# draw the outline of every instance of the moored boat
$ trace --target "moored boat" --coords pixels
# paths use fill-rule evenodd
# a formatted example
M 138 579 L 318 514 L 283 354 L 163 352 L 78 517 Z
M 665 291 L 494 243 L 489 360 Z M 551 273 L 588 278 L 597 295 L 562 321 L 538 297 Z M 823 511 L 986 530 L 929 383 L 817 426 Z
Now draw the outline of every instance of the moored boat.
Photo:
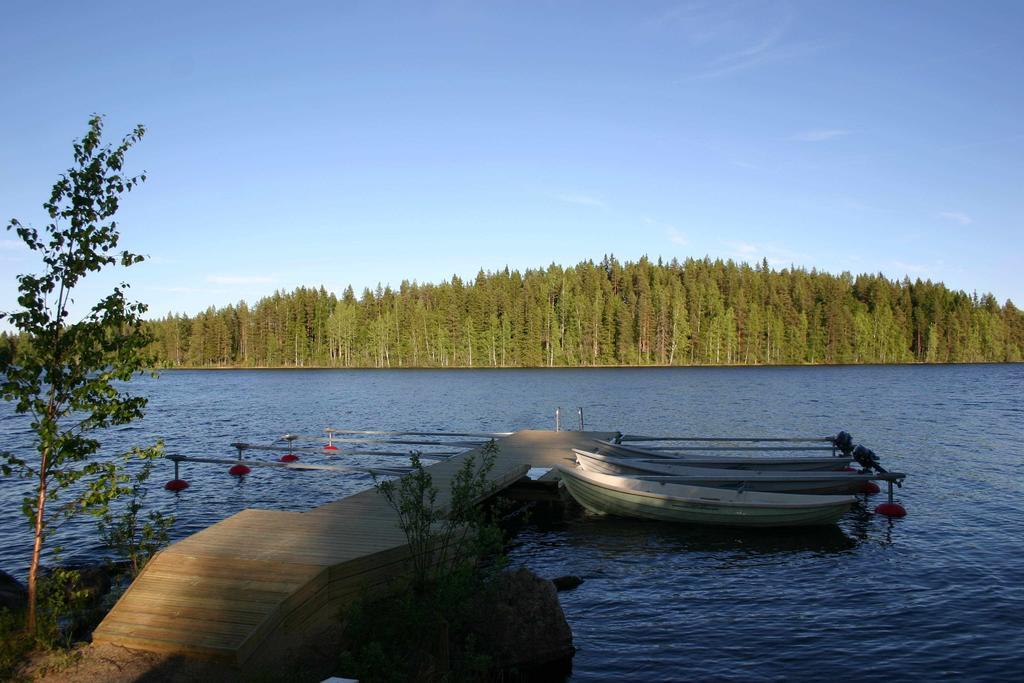
M 823 456 L 769 455 L 711 455 L 706 452 L 692 451 L 682 451 L 674 452 L 646 450 L 605 441 L 596 441 L 592 452 L 615 457 L 657 461 L 673 461 L 694 467 L 767 470 L 772 469 L 814 471 L 840 471 L 849 467 L 853 460 L 845 455 Z
M 557 465 L 561 480 L 572 497 L 592 513 L 693 524 L 767 528 L 834 524 L 856 500 L 855 496 L 770 493 L 745 490 L 740 491 L 640 479 L 590 472 L 575 467 Z
M 744 489 L 756 491 L 794 493 L 849 494 L 863 493 L 866 482 L 874 480 L 901 480 L 904 475 L 898 473 L 876 474 L 840 471 L 814 471 L 771 469 L 759 470 L 694 467 L 680 461 L 661 459 L 618 458 L 573 448 L 578 466 L 586 471 L 642 479 L 720 488 Z

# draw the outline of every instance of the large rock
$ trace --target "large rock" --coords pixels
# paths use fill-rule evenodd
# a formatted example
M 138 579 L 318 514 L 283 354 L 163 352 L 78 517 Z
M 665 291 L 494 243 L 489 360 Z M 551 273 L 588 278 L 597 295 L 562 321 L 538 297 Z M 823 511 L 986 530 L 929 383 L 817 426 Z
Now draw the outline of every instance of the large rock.
M 63 571 L 68 573 L 62 580 L 66 582 L 62 586 L 66 608 L 66 612 L 60 621 L 63 635 L 74 638 L 84 638 L 98 624 L 113 605 L 113 598 L 117 597 L 110 592 L 115 583 L 127 574 L 127 563 L 99 562 L 101 563 L 72 563 L 58 567 Z M 50 580 L 58 568 L 43 567 L 41 571 L 44 580 Z
M 4 608 L 14 611 L 22 610 L 27 604 L 27 590 L 21 583 L 5 572 L 0 569 L 0 608 Z
M 571 659 L 573 654 L 572 633 L 558 599 L 553 583 L 538 576 L 528 569 L 522 568 L 502 576 L 496 596 L 477 608 L 472 630 L 481 649 L 492 657 L 496 668 L 512 673 L 529 674 L 531 679 L 564 677 L 571 669 Z
M 96 604 L 110 590 L 112 583 L 112 575 L 117 570 L 115 566 L 109 563 L 102 563 L 72 563 L 62 566 L 64 570 L 77 573 L 77 577 L 72 586 L 67 587 L 67 591 L 74 591 L 79 594 L 78 602 L 88 605 Z M 45 568 L 44 573 L 49 574 L 52 570 Z M 72 597 L 69 593 L 68 597 L 69 601 Z

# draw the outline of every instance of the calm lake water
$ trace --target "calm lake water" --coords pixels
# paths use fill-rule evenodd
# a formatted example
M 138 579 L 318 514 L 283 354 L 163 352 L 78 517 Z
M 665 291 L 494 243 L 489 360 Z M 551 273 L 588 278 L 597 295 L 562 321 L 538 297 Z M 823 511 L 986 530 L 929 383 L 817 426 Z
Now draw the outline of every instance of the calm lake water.
M 1024 677 L 1024 474 L 1024 366 L 997 366 L 449 371 L 280 371 L 168 372 L 156 380 L 142 378 L 131 386 L 151 399 L 146 420 L 106 436 L 110 448 L 164 439 L 170 453 L 230 457 L 232 440 L 268 443 L 285 432 L 316 433 L 325 428 L 501 431 L 553 427 L 554 407 L 561 406 L 573 425 L 576 406 L 584 407 L 587 427 L 637 434 L 823 436 L 844 429 L 879 454 L 885 467 L 910 474 L 897 498 L 908 508 L 908 518 L 892 521 L 869 513 L 875 503 L 847 514 L 836 528 L 815 531 L 751 532 L 712 530 L 579 515 L 553 528 L 528 528 L 517 537 L 510 558 L 546 576 L 577 574 L 586 580 L 578 589 L 560 594 L 578 646 L 572 681 L 627 680 L 935 679 L 1006 680 Z M 224 465 L 192 465 L 185 474 L 193 486 L 178 497 L 155 487 L 149 499 L 178 517 L 176 537 L 187 535 L 247 507 L 298 510 L 314 507 L 371 485 L 363 476 L 258 469 L 240 481 L 228 476 Z M 32 537 L 19 509 L 25 484 L 6 478 L 0 493 L 0 567 L 21 577 L 26 573 Z M 101 555 L 91 519 L 68 522 L 55 536 L 67 559 L 89 560 Z M 28 441 L 27 421 L 0 407 L 0 449 L 22 449 Z M 156 474 L 157 486 L 172 476 L 169 462 Z

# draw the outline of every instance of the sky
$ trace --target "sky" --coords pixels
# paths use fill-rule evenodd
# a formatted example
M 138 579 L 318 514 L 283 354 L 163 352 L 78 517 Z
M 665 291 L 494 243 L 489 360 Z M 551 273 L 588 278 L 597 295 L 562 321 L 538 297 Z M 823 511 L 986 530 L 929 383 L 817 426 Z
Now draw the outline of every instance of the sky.
M 148 181 L 124 199 L 118 217 L 123 246 L 150 257 L 140 265 L 87 277 L 76 292 L 76 306 L 85 307 L 123 279 L 154 316 L 199 311 L 304 285 L 332 290 L 474 277 L 477 272 L 572 264 L 613 254 L 621 260 L 711 258 L 921 279 L 1024 304 L 1024 2 L 722 2 L 294 2 L 7 3 L 0 29 L 0 217 L 44 227 L 43 204 L 92 113 L 104 114 L 106 139 L 113 143 L 141 122 L 147 135 L 128 155 L 128 171 L 147 172 Z M 35 257 L 10 232 L 0 235 L 0 312 L 16 308 L 16 274 L 40 270 Z

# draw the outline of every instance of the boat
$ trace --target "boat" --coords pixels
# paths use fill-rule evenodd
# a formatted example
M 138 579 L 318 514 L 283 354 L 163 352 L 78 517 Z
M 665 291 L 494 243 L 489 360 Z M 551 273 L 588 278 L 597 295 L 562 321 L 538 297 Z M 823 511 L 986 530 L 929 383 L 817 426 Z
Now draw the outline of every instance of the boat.
M 906 476 L 899 473 L 875 474 L 843 471 L 790 471 L 779 469 L 756 470 L 694 467 L 674 460 L 643 460 L 635 458 L 618 458 L 573 448 L 578 466 L 586 471 L 619 476 L 625 476 L 652 481 L 661 481 L 719 488 L 743 489 L 757 491 L 794 493 L 849 494 L 863 493 L 867 482 L 874 480 L 899 480 Z
M 593 513 L 690 524 L 762 528 L 827 525 L 836 523 L 857 498 L 850 495 L 818 495 L 773 493 L 705 487 L 624 477 L 585 471 L 577 467 L 558 464 L 556 468 L 567 491 L 581 505 Z
M 593 452 L 603 455 L 660 462 L 673 461 L 695 467 L 766 470 L 771 469 L 814 471 L 841 471 L 850 466 L 853 461 L 848 455 L 813 456 L 739 455 L 710 455 L 705 452 L 686 451 L 651 451 L 605 441 L 596 440 Z M 718 452 L 732 450 L 727 447 L 707 447 L 706 452 L 716 448 Z

